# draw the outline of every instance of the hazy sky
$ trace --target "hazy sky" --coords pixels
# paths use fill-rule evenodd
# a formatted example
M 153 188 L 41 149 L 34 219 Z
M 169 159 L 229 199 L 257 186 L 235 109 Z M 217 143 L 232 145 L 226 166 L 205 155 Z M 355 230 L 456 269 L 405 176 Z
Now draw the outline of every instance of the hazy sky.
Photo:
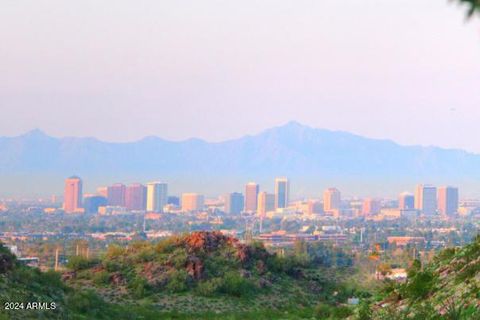
M 0 135 L 17 135 L 33 128 L 40 128 L 55 136 L 92 136 L 111 141 L 135 140 L 149 134 L 177 140 L 193 136 L 216 141 L 258 132 L 266 128 L 294 120 L 316 127 L 344 130 L 372 137 L 389 138 L 405 144 L 432 144 L 458 147 L 480 152 L 479 126 L 480 118 L 480 19 L 465 22 L 465 10 L 446 0 L 251 0 L 97 1 L 46 1 L 2 0 L 0 6 Z

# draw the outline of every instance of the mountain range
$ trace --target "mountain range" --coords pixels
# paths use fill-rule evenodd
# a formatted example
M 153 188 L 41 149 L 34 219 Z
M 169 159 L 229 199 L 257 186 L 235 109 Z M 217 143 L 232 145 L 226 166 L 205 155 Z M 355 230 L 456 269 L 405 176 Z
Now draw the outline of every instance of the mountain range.
M 473 184 L 480 176 L 480 156 L 462 150 L 420 146 L 403 146 L 389 140 L 370 139 L 346 132 L 312 128 L 293 121 L 281 126 L 272 128 L 255 135 L 214 143 L 196 139 L 180 141 L 171 141 L 155 137 L 147 137 L 138 141 L 121 143 L 104 142 L 94 138 L 52 137 L 37 129 L 16 137 L 0 137 L 0 180 L 0 193 L 7 194 L 17 190 L 26 193 L 45 193 L 61 191 L 63 177 L 75 174 L 92 183 L 90 189 L 96 184 L 124 181 L 166 180 L 175 188 L 184 190 L 195 188 L 207 193 L 226 192 L 225 188 L 241 188 L 242 183 L 253 180 L 272 184 L 271 180 L 277 176 L 287 176 L 296 182 L 298 194 L 310 188 L 316 188 L 315 192 L 321 192 L 321 188 L 334 184 L 350 188 L 353 194 L 368 190 L 379 194 L 388 189 L 407 187 L 414 183 Z

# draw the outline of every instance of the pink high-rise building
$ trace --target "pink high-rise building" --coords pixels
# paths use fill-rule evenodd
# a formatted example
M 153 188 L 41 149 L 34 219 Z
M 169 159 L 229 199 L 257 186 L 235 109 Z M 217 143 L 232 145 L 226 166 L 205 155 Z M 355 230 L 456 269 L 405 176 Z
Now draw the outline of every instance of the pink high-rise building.
M 323 198 L 324 212 L 329 212 L 337 210 L 339 210 L 341 206 L 341 194 L 339 190 L 335 188 L 329 188 L 324 191 Z
M 125 185 L 120 183 L 117 183 L 113 185 L 108 187 L 107 191 L 107 195 L 108 205 L 113 206 L 118 206 L 125 207 L 125 197 L 126 189 Z
M 438 187 L 438 205 L 437 203 L 439 213 L 444 216 L 448 216 L 456 214 L 458 210 L 459 197 L 458 194 L 458 188 L 449 186 Z
M 139 210 L 137 211 L 145 210 L 146 206 L 146 188 L 144 185 L 137 183 L 130 185 L 126 187 L 125 196 L 125 207 L 129 210 Z
M 65 179 L 64 201 L 64 205 L 63 207 L 65 212 L 68 213 L 80 212 L 82 207 L 82 181 L 78 176 L 73 176 Z
M 249 182 L 245 187 L 245 203 L 244 210 L 247 212 L 255 212 L 257 209 L 258 196 L 259 190 L 259 186 L 258 184 L 254 182 Z

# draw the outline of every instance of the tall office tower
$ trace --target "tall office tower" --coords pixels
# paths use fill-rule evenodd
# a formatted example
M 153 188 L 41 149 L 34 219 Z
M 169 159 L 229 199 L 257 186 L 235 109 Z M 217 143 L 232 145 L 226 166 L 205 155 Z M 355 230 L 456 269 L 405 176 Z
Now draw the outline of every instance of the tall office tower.
M 146 187 L 139 183 L 135 183 L 126 187 L 125 198 L 125 207 L 129 210 L 139 210 L 137 211 L 145 210 L 146 206 Z
M 147 193 L 146 206 L 146 210 L 150 212 L 163 212 L 163 208 L 168 202 L 168 187 L 167 183 L 157 182 L 151 182 L 147 184 Z
M 195 211 L 199 211 L 203 209 L 204 207 L 204 196 L 196 193 L 185 193 L 183 194 L 182 195 L 182 199 L 181 203 L 182 207 L 182 211 L 187 212 Z
M 80 211 L 82 207 L 82 181 L 78 176 L 73 176 L 65 179 L 64 202 L 64 211 L 67 213 L 72 213 Z
M 423 214 L 428 215 L 435 215 L 437 208 L 437 190 L 435 186 L 427 185 L 417 185 L 415 195 L 415 209 L 420 210 Z
M 289 203 L 289 197 L 290 189 L 289 180 L 286 178 L 276 178 L 275 181 L 275 209 L 280 208 L 287 208 Z
M 267 212 L 275 210 L 275 195 L 273 194 L 269 194 L 266 192 L 259 192 L 258 197 L 257 215 L 264 217 L 265 216 Z
M 102 196 L 97 195 L 93 194 L 95 195 L 85 195 L 83 201 L 83 206 L 86 214 L 87 213 L 98 213 L 98 211 L 99 207 L 108 205 L 107 204 L 107 198 Z
M 108 205 L 112 206 L 116 206 L 125 207 L 125 196 L 126 188 L 125 184 L 117 183 L 113 185 L 108 187 L 107 191 L 107 195 Z
M 399 203 L 398 208 L 404 210 L 411 210 L 415 208 L 415 196 L 407 192 L 404 192 L 399 195 Z
M 456 214 L 458 210 L 459 197 L 458 194 L 458 188 L 449 186 L 438 187 L 438 207 L 439 213 L 445 216 L 450 216 Z
M 235 192 L 234 193 L 230 193 L 225 195 L 225 212 L 231 214 L 239 214 L 243 211 L 244 207 L 244 198 L 243 194 Z
M 257 209 L 257 205 L 259 189 L 259 185 L 257 183 L 251 182 L 245 186 L 245 205 L 244 207 L 246 212 L 255 212 Z
M 362 214 L 365 215 L 374 215 L 379 213 L 381 208 L 380 205 L 380 203 L 374 199 L 370 198 L 366 198 L 368 199 L 364 199 L 362 209 Z
M 324 191 L 323 197 L 324 207 L 324 212 L 327 212 L 335 210 L 339 210 L 341 206 L 341 194 L 339 190 L 335 188 L 329 188 Z

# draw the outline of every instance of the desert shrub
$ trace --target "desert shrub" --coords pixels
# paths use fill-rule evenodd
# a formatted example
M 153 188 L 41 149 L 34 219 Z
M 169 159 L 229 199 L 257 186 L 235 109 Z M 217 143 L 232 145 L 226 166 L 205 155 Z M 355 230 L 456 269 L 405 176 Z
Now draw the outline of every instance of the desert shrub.
M 412 278 L 407 282 L 404 293 L 407 296 L 413 299 L 420 299 L 426 297 L 433 287 L 435 283 L 435 277 L 431 271 L 422 271 L 424 272 L 419 272 Z
M 87 269 L 93 266 L 99 262 L 93 259 L 88 259 L 84 257 L 80 256 L 73 256 L 68 260 L 67 267 L 68 268 L 72 270 L 78 271 Z
M 104 260 L 102 263 L 103 268 L 107 271 L 110 272 L 115 272 L 120 271 L 122 267 L 121 264 L 115 261 L 108 260 Z
M 183 248 L 179 248 L 174 250 L 171 254 L 169 258 L 170 263 L 172 263 L 175 268 L 178 269 L 184 268 L 185 265 L 187 261 L 188 255 L 185 249 Z
M 189 278 L 189 276 L 187 272 L 183 269 L 178 269 L 180 270 L 174 270 L 169 272 L 168 278 L 168 282 L 166 286 L 166 289 L 170 292 L 182 292 L 188 289 L 188 285 L 187 282 Z
M 355 320 L 371 320 L 372 318 L 372 311 L 370 306 L 368 302 L 364 301 L 362 301 L 359 305 L 357 309 Z
M 67 304 L 70 310 L 71 310 L 75 313 L 84 315 L 86 318 L 84 319 L 103 319 L 103 312 L 106 306 L 105 301 L 92 290 L 87 290 L 85 291 L 76 291 L 71 295 L 67 299 Z
M 212 279 L 199 282 L 196 288 L 196 293 L 202 296 L 212 296 L 218 293 L 224 281 L 220 278 L 214 278 Z
M 154 250 L 158 253 L 172 253 L 175 249 L 177 246 L 177 241 L 178 241 L 177 237 L 172 237 L 165 239 L 158 242 L 155 246 Z
M 339 306 L 332 308 L 332 318 L 337 319 L 346 319 L 352 315 L 353 313 L 353 311 L 350 307 L 346 306 Z
M 110 273 L 106 271 L 99 271 L 101 272 L 96 272 L 93 276 L 93 281 L 96 285 L 101 286 L 109 284 L 110 280 Z
M 332 307 L 324 303 L 319 303 L 315 308 L 315 315 L 317 319 L 327 319 L 331 317 L 332 315 Z
M 113 244 L 111 246 L 110 244 L 105 255 L 106 259 L 112 260 L 121 258 L 124 254 L 125 253 L 125 249 L 123 247 Z
M 135 255 L 134 260 L 135 263 L 139 263 L 152 261 L 155 259 L 156 255 L 156 253 L 153 247 L 149 246 L 147 247 L 145 247 L 139 250 L 139 252 Z
M 220 292 L 230 295 L 238 297 L 251 296 L 254 292 L 256 287 L 254 283 L 248 279 L 243 278 L 241 275 L 236 272 L 229 272 L 224 275 L 223 279 L 223 283 L 220 288 Z
M 140 299 L 145 297 L 148 293 L 148 283 L 145 278 L 139 277 L 134 277 L 129 283 L 129 288 L 131 293 L 135 298 Z

